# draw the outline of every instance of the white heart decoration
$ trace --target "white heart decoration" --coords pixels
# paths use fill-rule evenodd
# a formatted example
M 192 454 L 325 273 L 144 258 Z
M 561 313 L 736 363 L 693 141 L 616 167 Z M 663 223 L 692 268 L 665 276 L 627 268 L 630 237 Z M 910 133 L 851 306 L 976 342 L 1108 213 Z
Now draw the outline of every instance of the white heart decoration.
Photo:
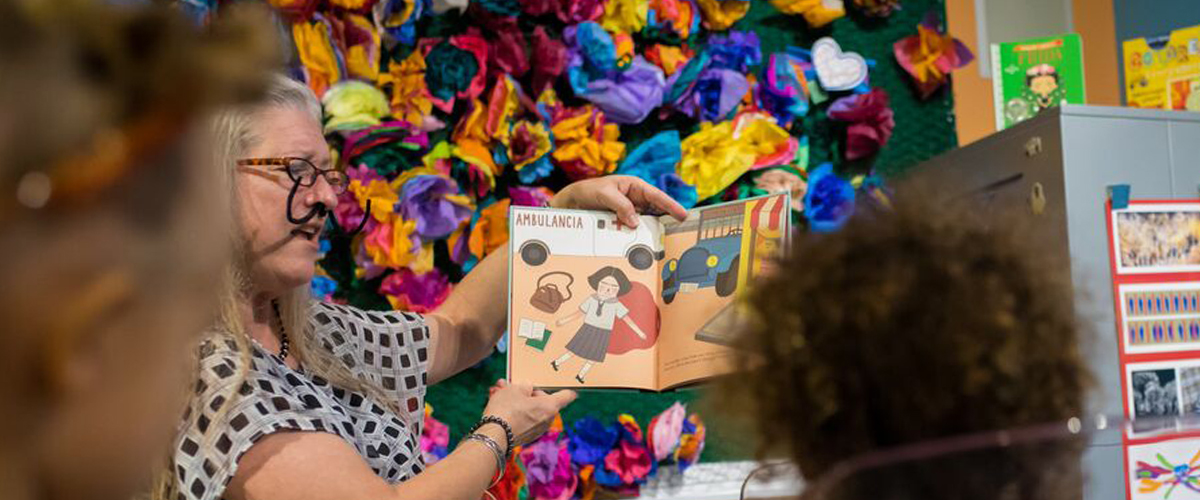
M 812 51 L 813 63 L 816 69 L 820 84 L 827 91 L 838 91 L 851 90 L 866 81 L 868 74 L 868 67 L 866 61 L 861 55 L 851 52 L 843 52 L 840 46 L 833 38 L 823 37 L 815 42 Z

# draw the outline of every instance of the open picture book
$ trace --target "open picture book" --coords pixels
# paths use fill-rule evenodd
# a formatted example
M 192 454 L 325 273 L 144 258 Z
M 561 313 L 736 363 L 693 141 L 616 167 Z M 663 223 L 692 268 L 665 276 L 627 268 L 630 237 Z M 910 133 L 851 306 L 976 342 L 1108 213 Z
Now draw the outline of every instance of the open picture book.
M 659 391 L 728 373 L 733 369 L 731 342 L 736 333 L 737 295 L 784 254 L 790 232 L 790 196 L 778 194 L 692 209 L 683 223 L 669 216 L 642 216 L 636 229 L 618 223 L 613 213 L 524 207 L 510 208 L 510 255 L 508 380 L 542 387 L 643 389 Z

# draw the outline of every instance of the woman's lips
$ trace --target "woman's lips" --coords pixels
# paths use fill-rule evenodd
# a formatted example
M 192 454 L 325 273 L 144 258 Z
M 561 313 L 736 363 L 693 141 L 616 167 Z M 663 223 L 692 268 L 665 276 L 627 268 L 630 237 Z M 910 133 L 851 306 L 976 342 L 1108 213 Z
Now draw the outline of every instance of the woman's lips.
M 291 231 L 291 233 L 295 238 L 309 243 L 314 246 L 319 246 L 319 230 L 315 230 L 311 228 L 296 228 Z

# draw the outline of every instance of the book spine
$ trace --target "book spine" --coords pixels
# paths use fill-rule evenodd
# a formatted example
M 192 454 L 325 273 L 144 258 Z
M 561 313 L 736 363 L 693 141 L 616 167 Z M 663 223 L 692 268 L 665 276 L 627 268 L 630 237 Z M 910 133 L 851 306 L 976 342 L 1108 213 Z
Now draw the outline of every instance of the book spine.
M 993 97 L 995 121 L 997 131 L 1003 130 L 1005 126 L 1004 99 L 1004 84 L 1003 61 L 1001 61 L 1001 48 L 1000 44 L 991 44 L 990 48 L 991 52 L 991 74 L 993 89 Z

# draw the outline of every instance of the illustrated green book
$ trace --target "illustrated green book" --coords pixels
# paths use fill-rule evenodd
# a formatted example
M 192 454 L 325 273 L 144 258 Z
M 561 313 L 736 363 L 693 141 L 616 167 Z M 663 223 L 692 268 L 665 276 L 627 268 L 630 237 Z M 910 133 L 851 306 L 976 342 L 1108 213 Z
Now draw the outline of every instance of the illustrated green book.
M 1043 110 L 1065 104 L 1084 104 L 1086 100 L 1083 58 L 1081 38 L 1076 34 L 1032 39 L 1013 43 L 991 44 L 994 103 L 997 130 L 1002 130 L 1037 115 Z

